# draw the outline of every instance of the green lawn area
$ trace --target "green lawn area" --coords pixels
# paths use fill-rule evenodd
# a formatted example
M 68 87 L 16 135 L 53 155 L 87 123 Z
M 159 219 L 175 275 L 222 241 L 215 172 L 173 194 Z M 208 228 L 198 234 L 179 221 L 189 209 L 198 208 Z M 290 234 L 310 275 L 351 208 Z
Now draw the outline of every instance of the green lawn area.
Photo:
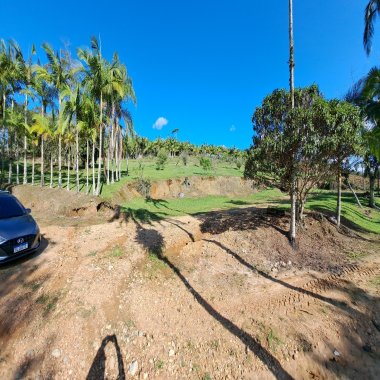
M 126 169 L 128 168 L 124 159 L 121 166 L 122 174 L 122 180 L 109 185 L 103 184 L 101 192 L 102 197 L 110 199 L 112 195 L 125 185 L 126 183 L 134 181 L 138 179 L 142 171 L 144 178 L 151 180 L 151 181 L 194 176 L 229 176 L 242 177 L 244 168 L 238 169 L 235 163 L 230 163 L 225 161 L 214 159 L 213 166 L 211 171 L 204 171 L 199 164 L 199 160 L 193 157 L 189 158 L 187 166 L 184 165 L 181 158 L 177 157 L 173 158 L 169 158 L 163 170 L 156 170 L 156 159 L 152 158 L 135 159 L 129 160 L 128 175 Z M 86 191 L 86 173 L 83 167 L 80 171 L 80 187 L 81 191 Z M 45 171 L 44 175 L 45 181 L 45 186 L 49 186 L 50 182 L 50 162 L 45 162 Z M 75 191 L 76 185 L 76 174 L 74 170 L 70 170 L 70 189 Z M 41 177 L 40 168 L 40 163 L 35 163 L 35 184 L 39 185 Z M 67 188 L 67 169 L 65 166 L 62 171 L 62 179 L 63 187 Z M 53 187 L 57 187 L 58 183 L 58 173 L 56 165 L 53 174 Z M 20 184 L 22 183 L 23 173 L 23 162 L 20 162 L 19 175 Z M 31 173 L 32 169 L 31 162 L 28 162 L 28 183 L 31 184 Z M 90 167 L 89 174 L 90 193 L 92 193 L 92 170 Z M 16 184 L 16 166 L 14 162 L 12 180 Z M 8 162 L 5 162 L 5 179 L 8 180 Z M 97 165 L 96 167 L 96 180 L 97 178 Z
M 213 166 L 211 171 L 205 171 L 199 164 L 199 160 L 193 158 L 189 159 L 188 164 L 185 166 L 180 158 L 176 157 L 169 159 L 163 170 L 156 170 L 156 159 L 145 158 L 140 160 L 129 160 L 129 173 L 128 177 L 124 176 L 121 181 L 108 186 L 104 185 L 102 191 L 102 196 L 105 198 L 111 198 L 113 193 L 117 192 L 124 184 L 137 180 L 139 178 L 141 171 L 139 168 L 141 162 L 143 168 L 142 171 L 144 178 L 154 181 L 159 180 L 164 180 L 184 177 L 199 176 L 229 176 L 242 177 L 244 168 L 242 166 L 239 170 L 234 163 L 229 163 L 225 161 L 217 160 L 213 160 Z M 122 167 L 122 170 L 126 171 L 126 164 L 124 160 Z
M 284 194 L 276 189 L 266 189 L 245 197 L 235 197 L 233 198 L 225 196 L 209 196 L 197 198 L 183 198 L 160 200 L 146 200 L 142 198 L 136 198 L 123 205 L 125 211 L 129 211 L 135 215 L 138 219 L 146 221 L 150 220 L 158 220 L 164 218 L 173 216 L 190 215 L 216 210 L 222 210 L 259 204 L 268 203 L 276 203 L 284 199 Z
M 280 208 L 290 209 L 288 196 L 276 189 L 267 189 L 258 192 L 246 197 L 233 198 L 224 196 L 210 196 L 198 198 L 190 198 L 159 200 L 145 200 L 141 198 L 134 199 L 123 205 L 124 210 L 128 211 L 141 221 L 157 220 L 172 216 L 189 215 L 193 215 L 214 210 L 219 210 L 230 209 L 238 207 L 251 206 L 262 204 L 271 204 Z M 366 207 L 360 209 L 356 204 L 353 195 L 346 191 L 342 196 L 342 215 L 343 223 L 349 224 L 353 228 L 367 232 L 380 233 L 380 212 Z M 336 204 L 336 192 L 318 191 L 311 194 L 306 205 L 307 210 L 319 211 L 330 214 L 335 212 Z M 363 207 L 368 201 L 363 198 L 361 199 Z M 380 198 L 377 198 L 378 203 L 380 204 Z
M 363 210 L 358 206 L 352 193 L 348 192 L 343 192 L 342 197 L 342 222 L 351 227 L 369 232 L 378 233 L 380 234 L 380 211 L 366 207 L 368 200 L 361 196 L 359 196 L 361 202 L 363 206 Z M 311 194 L 311 195 L 307 203 L 307 209 L 323 211 L 329 213 L 334 213 L 336 208 L 336 192 L 318 191 Z M 380 198 L 377 196 L 376 201 L 377 205 L 380 205 Z

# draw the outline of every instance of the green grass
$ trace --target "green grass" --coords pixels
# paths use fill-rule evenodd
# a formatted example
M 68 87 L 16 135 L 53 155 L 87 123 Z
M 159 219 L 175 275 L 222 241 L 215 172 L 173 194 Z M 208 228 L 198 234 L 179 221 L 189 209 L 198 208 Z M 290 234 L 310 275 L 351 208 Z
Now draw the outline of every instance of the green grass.
M 364 209 L 362 209 L 356 204 L 354 196 L 349 192 L 344 192 L 342 195 L 342 221 L 350 227 L 367 232 L 380 233 L 380 211 L 365 207 L 369 200 L 359 197 Z M 317 191 L 312 194 L 308 200 L 306 208 L 310 210 L 315 210 L 330 213 L 335 213 L 336 205 L 336 193 L 328 191 Z M 378 197 L 377 200 L 377 205 L 380 201 Z
M 128 177 L 124 176 L 121 181 L 108 186 L 103 186 L 102 195 L 105 198 L 111 198 L 114 193 L 116 192 L 126 184 L 137 180 L 140 175 L 139 164 L 142 163 L 143 167 L 143 177 L 152 181 L 163 180 L 186 177 L 197 176 L 229 176 L 242 177 L 244 168 L 237 169 L 236 164 L 218 160 L 213 160 L 213 165 L 211 173 L 202 169 L 197 158 L 193 158 L 189 159 L 187 166 L 184 166 L 182 160 L 178 157 L 168 159 L 164 169 L 160 170 L 156 170 L 156 159 L 146 158 L 139 160 L 129 160 L 129 173 Z M 126 165 L 124 160 L 122 167 L 122 170 L 126 170 Z
M 143 167 L 143 176 L 152 181 L 194 176 L 228 176 L 243 177 L 244 166 L 237 170 L 236 163 L 213 159 L 211 172 L 203 170 L 199 163 L 198 159 L 194 157 L 189 158 L 187 166 L 184 166 L 182 159 L 178 157 L 169 158 L 163 170 L 156 170 L 156 158 L 130 159 L 128 165 L 128 176 L 126 175 L 127 171 L 126 161 L 124 159 L 121 166 L 122 174 L 122 180 L 109 185 L 103 184 L 101 191 L 101 195 L 105 198 L 109 198 L 127 183 L 133 182 L 139 178 L 141 171 L 139 168 L 141 163 Z M 82 168 L 79 174 L 80 190 L 86 192 L 86 170 Z M 45 186 L 49 186 L 50 182 L 50 161 L 46 161 L 44 174 Z M 35 162 L 35 176 L 34 181 L 35 185 L 39 185 L 41 179 L 40 164 Z M 70 169 L 70 190 L 76 190 L 76 175 L 75 170 Z M 67 167 L 62 167 L 62 186 L 67 189 Z M 55 164 L 53 174 L 53 187 L 58 187 L 58 173 L 57 166 Z M 19 164 L 19 180 L 21 184 L 23 180 L 23 160 Z M 32 169 L 31 162 L 28 160 L 28 183 L 31 184 L 31 173 Z M 16 165 L 14 162 L 13 167 L 12 183 L 16 183 Z M 89 172 L 89 177 L 90 193 L 92 193 L 92 170 L 90 167 Z M 5 182 L 8 178 L 8 163 L 6 160 L 5 165 Z M 96 167 L 96 180 L 97 178 L 97 165 Z
M 278 189 L 268 189 L 250 195 L 245 197 L 241 197 L 233 198 L 225 196 L 211 196 L 196 198 L 181 198 L 162 200 L 147 200 L 140 198 L 135 198 L 123 205 L 125 211 L 129 211 L 135 218 L 141 221 L 159 220 L 168 217 L 186 215 L 192 215 L 208 211 L 228 209 L 244 206 L 248 206 L 263 203 L 269 203 L 276 202 L 283 199 L 284 195 Z
M 268 203 L 280 208 L 289 209 L 290 207 L 288 196 L 276 189 L 266 189 L 245 197 L 210 196 L 197 198 L 182 198 L 162 200 L 145 200 L 141 198 L 135 198 L 123 205 L 124 211 L 128 212 L 137 220 L 144 222 L 159 220 L 169 217 L 185 215 L 194 215 L 215 210 L 222 210 L 234 208 Z M 358 207 L 352 194 L 348 192 L 344 192 L 342 196 L 342 222 L 349 227 L 365 232 L 380 233 L 380 212 L 376 210 L 365 207 L 361 209 Z M 336 207 L 336 193 L 328 191 L 317 191 L 310 194 L 306 206 L 306 210 L 319 211 L 329 214 L 334 214 Z M 368 200 L 361 198 L 363 206 L 367 204 Z M 378 197 L 376 201 L 380 203 L 380 199 Z
M 119 258 L 123 256 L 123 250 L 118 246 L 114 246 L 116 247 L 113 247 L 109 255 L 111 257 L 115 258 Z

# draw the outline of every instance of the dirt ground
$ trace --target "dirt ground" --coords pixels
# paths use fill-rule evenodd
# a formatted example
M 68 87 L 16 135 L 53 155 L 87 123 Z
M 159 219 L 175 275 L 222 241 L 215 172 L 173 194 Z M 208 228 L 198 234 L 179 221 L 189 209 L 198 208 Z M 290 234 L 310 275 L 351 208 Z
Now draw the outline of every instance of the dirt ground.
M 7 379 L 250 379 L 331 379 L 377 379 L 380 372 L 380 242 L 379 236 L 358 234 L 354 231 L 338 232 L 333 224 L 319 214 L 308 214 L 297 252 L 292 250 L 287 239 L 288 219 L 286 215 L 274 215 L 263 206 L 168 219 L 153 223 L 137 214 L 121 216 L 94 198 L 83 198 L 79 203 L 74 194 L 61 190 L 37 189 L 21 186 L 14 191 L 27 207 L 31 207 L 44 235 L 41 251 L 34 256 L 0 268 L 0 379 Z

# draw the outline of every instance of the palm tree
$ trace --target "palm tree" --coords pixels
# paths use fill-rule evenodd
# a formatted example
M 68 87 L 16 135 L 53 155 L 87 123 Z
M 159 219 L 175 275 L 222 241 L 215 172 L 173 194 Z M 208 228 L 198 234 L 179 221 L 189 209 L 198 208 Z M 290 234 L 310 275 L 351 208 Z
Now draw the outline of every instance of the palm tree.
M 368 56 L 371 51 L 373 35 L 374 35 L 374 23 L 377 16 L 380 15 L 380 0 L 370 0 L 367 5 L 365 9 L 365 14 L 364 19 L 365 25 L 363 39 L 363 45 Z
M 291 100 L 291 107 L 293 110 L 295 106 L 294 85 L 294 69 L 295 65 L 294 60 L 294 48 L 293 25 L 293 0 L 289 0 L 289 51 L 290 55 L 289 64 L 289 69 L 290 75 L 289 79 Z M 291 183 L 291 213 L 290 236 L 290 243 L 294 246 L 296 242 L 296 181 L 294 169 L 290 172 L 292 172 Z
M 40 137 L 41 163 L 41 176 L 40 183 L 41 187 L 45 185 L 44 176 L 44 144 L 46 140 L 51 134 L 51 121 L 42 111 L 41 114 L 36 114 L 34 120 L 32 127 L 32 132 L 34 132 Z
M 100 46 L 96 38 L 92 36 L 91 41 L 91 50 L 78 49 L 77 53 L 79 58 L 84 62 L 84 68 L 82 72 L 84 76 L 83 83 L 89 90 L 93 97 L 98 102 L 100 115 L 99 126 L 99 146 L 98 173 L 96 195 L 99 195 L 101 184 L 101 176 L 103 156 L 103 138 L 104 118 L 103 116 L 106 112 L 105 106 L 110 105 L 110 97 L 114 91 L 123 98 L 124 92 L 121 80 L 120 68 L 118 66 L 118 62 L 114 60 L 110 65 L 102 56 Z
M 370 195 L 369 206 L 376 209 L 374 192 L 376 176 L 378 175 L 380 162 L 380 108 L 378 100 L 380 95 L 380 68 L 374 66 L 367 75 L 356 83 L 350 91 L 346 98 L 360 107 L 370 127 L 363 131 L 363 138 L 365 145 L 365 150 L 363 163 L 365 168 L 363 174 L 369 177 L 370 185 Z
M 71 82 L 73 79 L 75 71 L 73 69 L 70 64 L 69 54 L 66 52 L 61 53 L 55 52 L 49 44 L 45 43 L 42 46 L 48 59 L 48 64 L 44 67 L 40 67 L 38 74 L 45 80 L 52 85 L 55 90 L 54 96 L 58 99 L 58 115 L 61 111 L 62 93 Z M 57 131 L 58 137 L 58 187 L 62 188 L 62 136 L 63 132 L 60 127 L 60 123 L 59 122 Z
M 27 137 L 29 132 L 27 127 L 28 123 L 28 109 L 29 99 L 35 99 L 33 88 L 34 76 L 33 64 L 32 57 L 36 52 L 34 45 L 32 45 L 30 55 L 27 61 L 22 60 L 23 84 L 23 89 L 19 92 L 24 95 L 24 148 L 24 156 L 23 179 L 23 184 L 27 184 L 27 157 L 28 141 Z

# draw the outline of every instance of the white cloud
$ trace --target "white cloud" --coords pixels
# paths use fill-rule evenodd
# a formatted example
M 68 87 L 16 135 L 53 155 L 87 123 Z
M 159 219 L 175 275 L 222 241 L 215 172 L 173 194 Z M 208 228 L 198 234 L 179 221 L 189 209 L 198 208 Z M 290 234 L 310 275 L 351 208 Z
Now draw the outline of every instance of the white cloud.
M 153 127 L 153 129 L 161 130 L 163 127 L 167 125 L 169 121 L 164 117 L 159 117 L 155 122 L 152 127 Z
M 236 129 L 235 125 L 231 125 L 231 127 L 229 129 L 230 132 L 235 132 L 236 130 Z

